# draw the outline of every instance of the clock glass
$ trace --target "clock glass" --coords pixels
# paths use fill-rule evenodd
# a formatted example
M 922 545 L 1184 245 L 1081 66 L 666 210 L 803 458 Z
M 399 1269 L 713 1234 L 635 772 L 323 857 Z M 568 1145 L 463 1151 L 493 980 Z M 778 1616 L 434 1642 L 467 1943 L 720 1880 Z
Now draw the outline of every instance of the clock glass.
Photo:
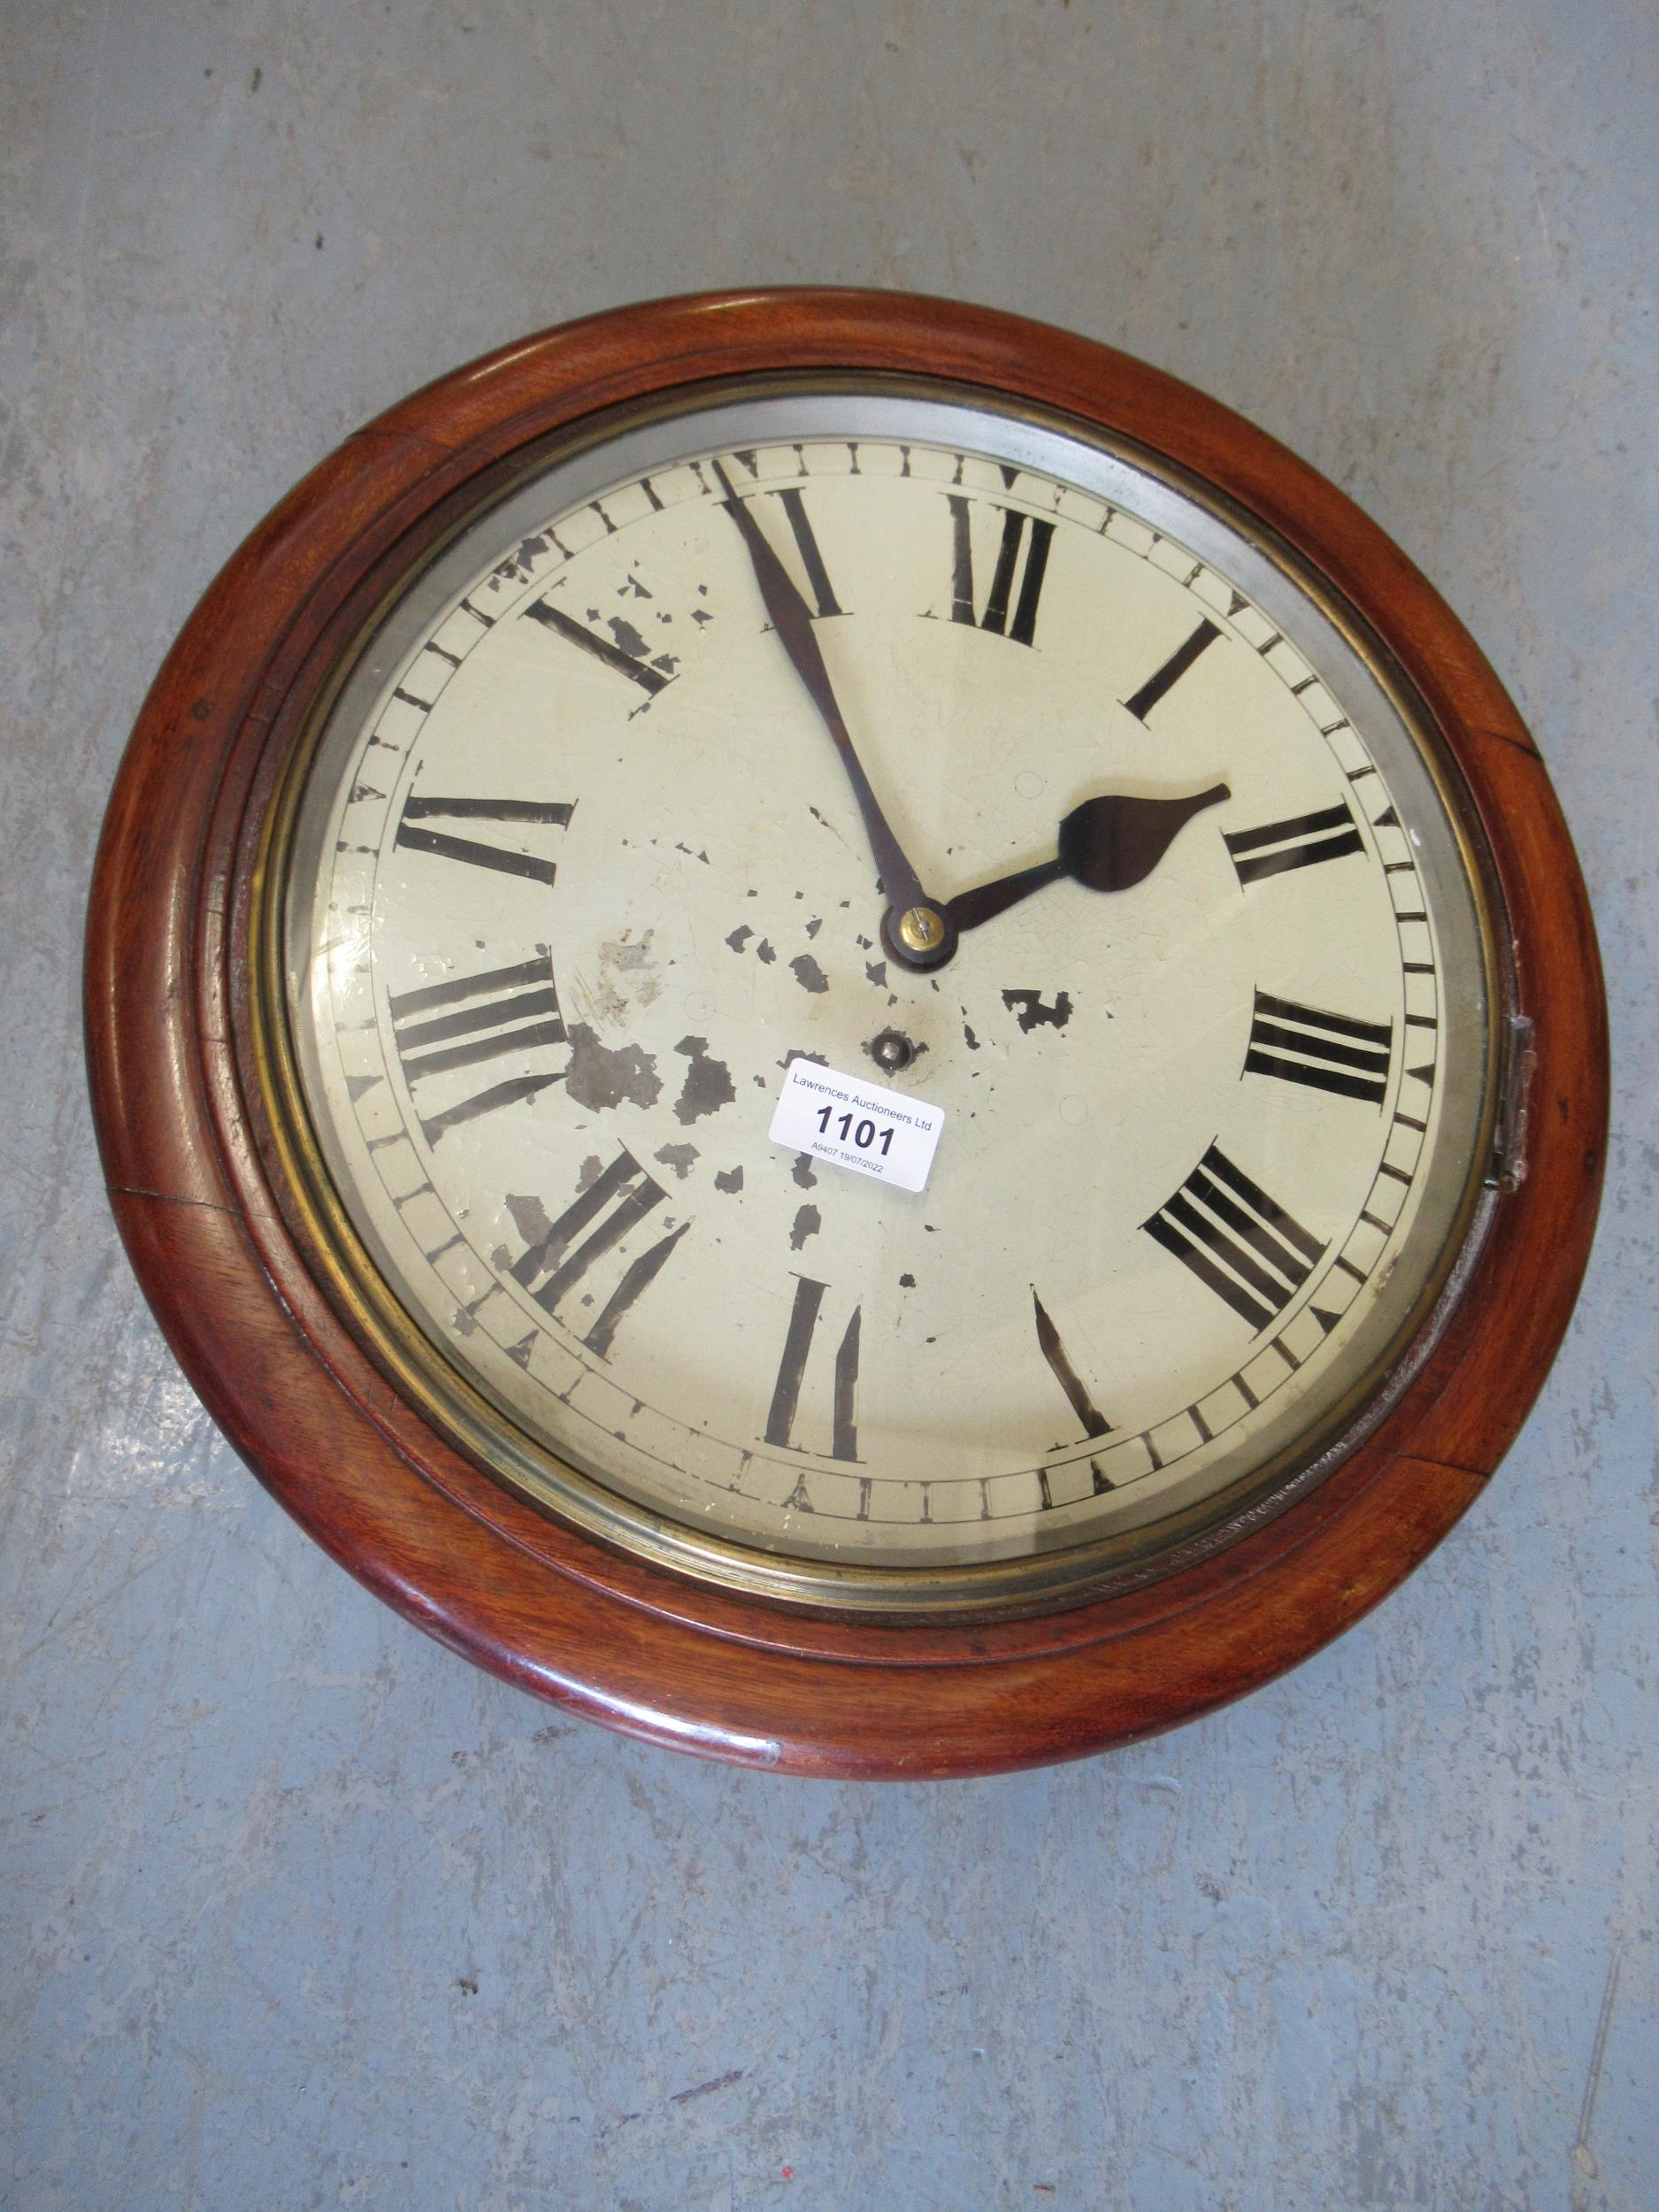
M 353 1311 L 437 1424 L 505 1480 L 583 1528 L 679 1571 L 804 1605 L 916 1612 L 1031 1608 L 1164 1572 L 1305 1489 L 1399 1386 L 1468 1235 L 1491 1155 L 1494 1057 L 1491 929 L 1453 774 L 1364 627 L 1283 548 L 1171 467 L 1071 423 L 941 386 L 823 379 L 712 391 L 548 449 L 426 549 L 362 634 L 296 753 L 270 830 L 259 926 L 273 949 L 265 1026 L 276 1118 Z M 826 1140 L 857 1146 L 827 1088 L 876 1086 L 943 1121 L 919 1191 L 770 1134 L 785 1077 L 800 1062 L 822 1071 Z

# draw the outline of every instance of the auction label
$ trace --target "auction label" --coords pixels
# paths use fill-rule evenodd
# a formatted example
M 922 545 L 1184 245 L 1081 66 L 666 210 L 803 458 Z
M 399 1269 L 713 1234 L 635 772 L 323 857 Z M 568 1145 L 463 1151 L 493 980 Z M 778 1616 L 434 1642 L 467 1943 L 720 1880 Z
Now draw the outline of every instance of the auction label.
M 769 1133 L 772 1142 L 918 1193 L 925 1187 L 946 1118 L 942 1109 L 833 1070 L 814 1060 L 795 1058 L 787 1071 Z

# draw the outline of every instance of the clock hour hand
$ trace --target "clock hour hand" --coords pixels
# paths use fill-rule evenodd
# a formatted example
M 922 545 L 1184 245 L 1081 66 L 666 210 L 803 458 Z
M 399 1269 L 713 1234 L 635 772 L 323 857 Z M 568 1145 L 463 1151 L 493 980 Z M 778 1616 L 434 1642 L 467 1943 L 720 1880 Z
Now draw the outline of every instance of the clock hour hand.
M 1050 883 L 1068 878 L 1098 893 L 1124 891 L 1141 882 L 1159 862 L 1183 826 L 1199 812 L 1230 797 L 1229 787 L 1220 783 L 1194 795 L 1164 799 L 1106 795 L 1086 800 L 1059 824 L 1056 857 L 979 886 L 950 901 L 943 911 L 953 933 L 977 927 Z
M 884 892 L 895 914 L 910 920 L 914 910 L 933 914 L 933 905 L 886 819 L 855 749 L 833 691 L 814 630 L 810 609 L 747 507 L 735 492 L 719 460 L 713 459 L 710 465 L 725 495 L 723 505 L 736 525 L 754 570 L 766 611 L 782 645 L 836 747 L 856 800 Z

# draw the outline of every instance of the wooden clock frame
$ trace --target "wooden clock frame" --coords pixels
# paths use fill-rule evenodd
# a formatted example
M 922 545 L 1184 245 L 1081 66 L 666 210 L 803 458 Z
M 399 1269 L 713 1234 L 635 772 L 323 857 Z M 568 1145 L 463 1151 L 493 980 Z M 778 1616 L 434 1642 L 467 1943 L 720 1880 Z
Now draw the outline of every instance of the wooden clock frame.
M 110 806 L 92 891 L 85 977 L 92 1096 L 111 1205 L 136 1272 L 187 1374 L 237 1450 L 314 1540 L 411 1621 L 504 1678 L 633 1735 L 752 1766 L 861 1778 L 988 1773 L 1083 1755 L 1141 1738 L 1211 1709 L 1302 1661 L 1374 1605 L 1420 1562 L 1475 1499 L 1519 1428 L 1563 1335 L 1590 1249 L 1601 1175 L 1608 1101 L 1605 1003 L 1592 920 L 1573 848 L 1532 741 L 1480 651 L 1406 557 L 1344 495 L 1257 429 L 1167 375 L 1088 341 L 1012 317 L 907 295 L 808 289 L 672 299 L 599 316 L 509 347 L 425 388 L 353 436 L 278 505 L 213 582 L 170 654 L 141 713 Z M 1140 1588 L 1034 1617 L 943 1626 L 812 1617 L 683 1579 L 585 1538 L 472 1463 L 401 1397 L 326 1293 L 275 1163 L 250 1049 L 250 904 L 262 828 L 285 754 L 344 642 L 465 487 L 596 411 L 725 378 L 831 371 L 923 375 L 1023 398 L 1125 437 L 1205 480 L 1307 561 L 1391 657 L 1456 765 L 1489 850 L 1517 1040 L 1506 1174 L 1483 1244 L 1435 1316 L 1433 1344 L 1373 1431 L 1311 1488 L 1220 1552 Z

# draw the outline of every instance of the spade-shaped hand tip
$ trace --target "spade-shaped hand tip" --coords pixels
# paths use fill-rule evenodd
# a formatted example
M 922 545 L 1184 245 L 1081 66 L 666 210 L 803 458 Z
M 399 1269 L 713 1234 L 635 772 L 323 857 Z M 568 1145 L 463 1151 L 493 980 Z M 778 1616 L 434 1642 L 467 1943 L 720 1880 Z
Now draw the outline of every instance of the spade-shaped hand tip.
M 1199 794 L 1170 799 L 1114 795 L 1097 796 L 1081 803 L 1060 823 L 1058 840 L 1059 859 L 1068 876 L 1096 892 L 1119 892 L 1141 881 L 1158 863 L 1182 826 L 1197 813 L 1230 797 L 1229 787 L 1220 783 Z

